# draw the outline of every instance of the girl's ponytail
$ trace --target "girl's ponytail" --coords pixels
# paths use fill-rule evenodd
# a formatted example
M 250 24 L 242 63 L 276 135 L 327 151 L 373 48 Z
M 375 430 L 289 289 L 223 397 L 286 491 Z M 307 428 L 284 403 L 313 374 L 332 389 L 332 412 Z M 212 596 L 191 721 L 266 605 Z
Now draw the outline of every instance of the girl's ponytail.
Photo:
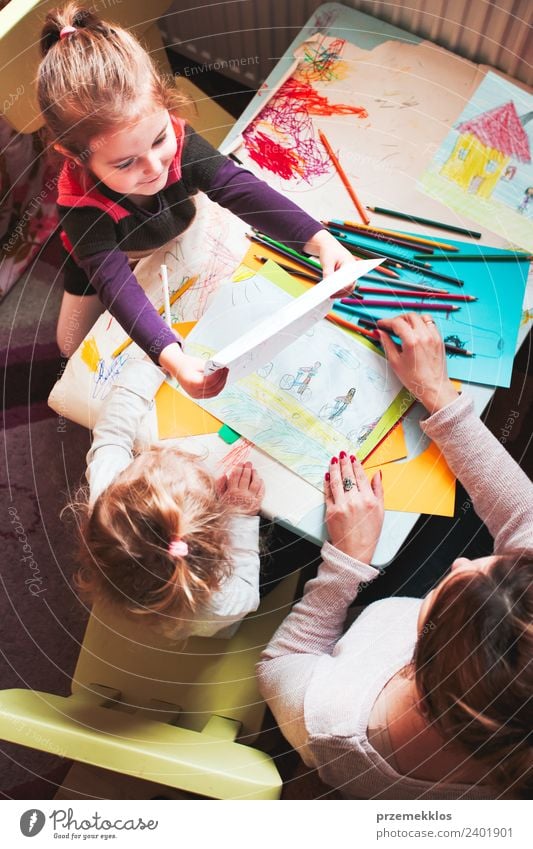
M 47 13 L 41 35 L 41 53 L 44 58 L 51 48 L 63 39 L 61 33 L 67 28 L 73 28 L 75 32 L 68 35 L 76 35 L 76 31 L 85 30 L 107 36 L 113 32 L 93 11 L 84 8 L 73 2 L 61 8 L 51 10 Z

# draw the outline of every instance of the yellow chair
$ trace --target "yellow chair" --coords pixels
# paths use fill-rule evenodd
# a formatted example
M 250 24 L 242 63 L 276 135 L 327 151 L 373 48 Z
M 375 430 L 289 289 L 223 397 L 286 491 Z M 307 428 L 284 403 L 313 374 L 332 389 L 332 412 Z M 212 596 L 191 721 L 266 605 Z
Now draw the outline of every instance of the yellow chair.
M 267 754 L 251 747 L 264 719 L 265 706 L 256 687 L 255 665 L 264 646 L 287 613 L 295 595 L 298 577 L 296 572 L 283 580 L 263 601 L 258 611 L 248 616 L 232 638 L 191 638 L 179 647 L 154 634 L 143 622 L 136 623 L 97 607 L 92 611 L 72 684 L 72 695 L 68 697 L 17 689 L 0 691 L 0 738 L 77 761 L 210 798 L 225 799 L 278 799 L 283 785 L 274 762 Z
M 62 0 L 12 0 L 0 12 L 0 50 L 2 74 L 2 97 L 0 101 L 0 113 L 17 132 L 31 133 L 41 128 L 43 123 L 36 99 L 35 80 L 40 59 L 39 35 L 46 11 L 61 4 Z M 169 0 L 151 0 L 148 13 L 146 3 L 142 0 L 128 0 L 122 3 L 110 3 L 101 12 L 102 16 L 131 30 L 136 34 L 164 73 L 171 74 L 170 68 L 157 22 L 170 5 Z M 221 107 L 205 95 L 187 79 L 177 79 L 176 85 L 191 101 L 184 114 L 195 129 L 203 135 L 216 147 L 222 142 L 235 120 Z

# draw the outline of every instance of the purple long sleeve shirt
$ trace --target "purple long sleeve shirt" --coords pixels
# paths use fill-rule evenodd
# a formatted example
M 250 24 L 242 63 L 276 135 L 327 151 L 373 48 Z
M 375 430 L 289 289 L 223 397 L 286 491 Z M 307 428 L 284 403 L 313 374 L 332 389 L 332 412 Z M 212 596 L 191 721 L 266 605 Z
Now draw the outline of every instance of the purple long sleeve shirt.
M 162 350 L 170 344 L 181 341 L 150 302 L 129 266 L 127 251 L 156 249 L 184 231 L 194 220 L 195 209 L 190 197 L 199 190 L 204 191 L 210 199 L 228 209 L 250 225 L 300 250 L 323 226 L 285 197 L 217 151 L 187 126 L 180 165 L 181 175 L 156 196 L 159 206 L 155 212 L 144 209 L 100 184 L 94 196 L 103 199 L 99 206 L 83 201 L 83 205 L 75 205 L 66 191 L 60 192 L 59 205 L 74 260 L 83 277 L 82 282 L 85 287 L 89 281 L 105 306 L 133 340 L 157 363 Z M 106 212 L 105 203 L 115 215 L 115 221 Z M 74 285 L 82 285 L 75 279 Z

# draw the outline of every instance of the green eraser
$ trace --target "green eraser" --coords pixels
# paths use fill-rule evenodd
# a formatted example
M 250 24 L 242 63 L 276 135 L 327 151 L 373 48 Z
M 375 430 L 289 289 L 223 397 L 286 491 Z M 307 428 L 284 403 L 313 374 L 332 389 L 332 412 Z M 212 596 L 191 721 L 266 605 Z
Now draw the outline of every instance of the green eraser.
M 217 433 L 226 443 L 231 445 L 239 439 L 241 435 L 234 430 L 230 427 L 224 424 Z

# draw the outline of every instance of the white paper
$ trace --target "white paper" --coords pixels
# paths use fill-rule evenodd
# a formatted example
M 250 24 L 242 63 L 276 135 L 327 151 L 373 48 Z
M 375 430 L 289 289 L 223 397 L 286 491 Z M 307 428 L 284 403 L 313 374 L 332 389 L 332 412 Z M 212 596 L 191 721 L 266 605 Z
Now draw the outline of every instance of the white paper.
M 224 367 L 229 369 L 227 384 L 234 382 L 250 374 L 272 359 L 282 350 L 291 344 L 331 310 L 331 296 L 370 271 L 382 262 L 381 258 L 369 260 L 355 261 L 325 278 L 303 294 L 266 317 L 260 315 L 247 332 L 225 346 L 208 360 L 205 367 L 206 375 Z M 209 321 L 209 309 L 202 321 Z M 219 305 L 213 305 L 219 315 Z

